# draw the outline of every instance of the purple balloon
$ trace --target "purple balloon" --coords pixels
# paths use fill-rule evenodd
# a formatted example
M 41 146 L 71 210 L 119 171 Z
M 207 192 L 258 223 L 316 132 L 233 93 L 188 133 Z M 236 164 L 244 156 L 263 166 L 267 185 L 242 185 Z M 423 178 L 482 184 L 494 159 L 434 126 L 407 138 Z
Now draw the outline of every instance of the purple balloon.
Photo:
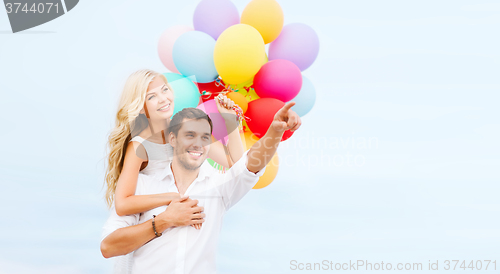
M 229 0 L 202 0 L 197 6 L 194 12 L 193 19 L 193 23 L 195 30 L 201 31 L 206 33 L 213 37 L 216 40 L 223 31 L 232 25 L 239 24 L 240 19 L 238 11 L 235 5 Z
M 310 27 L 301 23 L 293 23 L 283 27 L 282 31 L 276 40 L 271 43 L 269 49 L 269 60 L 282 59 L 288 60 L 294 63 L 302 71 L 308 68 L 315 60 L 319 51 L 319 39 L 315 31 Z

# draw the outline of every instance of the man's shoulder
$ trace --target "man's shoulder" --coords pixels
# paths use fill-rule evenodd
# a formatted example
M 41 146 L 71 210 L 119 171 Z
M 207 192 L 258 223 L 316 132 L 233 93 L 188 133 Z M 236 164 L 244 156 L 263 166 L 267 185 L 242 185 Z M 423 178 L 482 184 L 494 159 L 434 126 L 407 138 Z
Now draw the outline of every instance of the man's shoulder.
M 207 176 L 210 178 L 215 175 L 219 174 L 219 171 L 207 160 L 206 159 L 200 167 L 200 174 Z

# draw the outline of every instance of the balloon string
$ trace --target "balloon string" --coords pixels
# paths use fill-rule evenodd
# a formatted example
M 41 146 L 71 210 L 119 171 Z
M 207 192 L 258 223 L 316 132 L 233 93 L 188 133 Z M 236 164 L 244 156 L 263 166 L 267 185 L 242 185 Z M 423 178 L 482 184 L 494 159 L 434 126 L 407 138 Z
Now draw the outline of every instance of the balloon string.
M 207 99 L 214 95 L 218 96 L 220 94 L 226 95 L 227 93 L 232 92 L 236 92 L 240 89 L 234 89 L 230 87 L 230 85 L 224 83 L 224 82 L 220 76 L 215 80 L 215 85 L 218 87 L 222 86 L 225 88 L 220 91 L 216 92 L 212 92 L 204 90 L 201 93 L 201 97 L 202 95 L 203 99 Z M 238 105 L 234 105 L 236 106 L 233 106 L 232 111 L 233 109 L 238 117 L 238 121 L 241 123 L 243 119 L 246 121 L 252 120 L 248 117 L 243 115 L 243 111 Z M 248 93 L 245 97 L 247 99 L 252 99 L 252 96 L 248 94 L 253 88 L 249 87 L 241 87 Z
M 241 122 L 243 118 L 244 120 L 245 118 L 244 114 L 243 116 L 243 111 L 240 106 L 239 107 L 236 103 L 231 109 L 236 112 L 238 122 Z M 223 99 L 220 97 L 216 97 L 219 101 L 220 105 L 221 104 L 223 103 Z
M 219 76 L 214 82 L 216 82 L 214 84 L 218 87 L 222 86 L 224 87 L 221 91 L 215 92 L 206 91 L 206 90 L 201 91 L 201 95 L 206 97 L 202 99 L 207 99 L 211 97 L 209 96 L 222 94 L 224 95 L 230 92 L 237 92 L 241 89 L 245 90 L 246 91 L 246 95 L 245 97 L 249 99 L 253 99 L 251 95 L 248 93 L 254 90 L 252 87 L 242 87 L 238 89 L 236 88 L 231 88 L 230 85 L 226 84 Z
M 229 86 L 224 83 L 220 77 L 218 77 L 215 81 L 215 85 L 218 87 L 222 86 L 225 88 L 220 91 L 216 92 L 205 91 L 207 90 L 205 90 L 201 91 L 201 95 L 204 96 L 203 99 L 207 99 L 214 95 L 214 97 L 220 94 L 226 95 L 225 94 L 229 93 L 227 92 L 236 91 L 232 89 Z

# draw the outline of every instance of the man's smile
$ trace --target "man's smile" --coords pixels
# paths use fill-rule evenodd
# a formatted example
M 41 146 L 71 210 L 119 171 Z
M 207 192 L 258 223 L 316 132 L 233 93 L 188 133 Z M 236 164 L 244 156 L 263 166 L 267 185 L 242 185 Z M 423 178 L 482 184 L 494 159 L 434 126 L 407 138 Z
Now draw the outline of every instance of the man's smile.
M 197 159 L 200 158 L 203 153 L 198 151 L 188 151 L 188 154 L 192 156 Z

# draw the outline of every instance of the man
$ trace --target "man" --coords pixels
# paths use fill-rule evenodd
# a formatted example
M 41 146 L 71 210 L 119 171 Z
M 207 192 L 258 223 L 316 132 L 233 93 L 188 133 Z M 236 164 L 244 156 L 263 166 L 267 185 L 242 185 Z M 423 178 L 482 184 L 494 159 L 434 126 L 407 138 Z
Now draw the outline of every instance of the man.
M 172 201 L 170 205 L 157 208 L 143 213 L 120 217 L 113 211 L 104 228 L 103 239 L 101 243 L 101 253 L 107 258 L 127 254 L 134 251 L 132 273 L 215 273 L 215 257 L 217 241 L 225 212 L 245 195 L 256 183 L 274 154 L 285 130 L 297 130 L 301 124 L 299 116 L 290 109 L 295 103 L 288 103 L 277 112 L 271 125 L 266 134 L 251 147 L 249 151 L 224 174 L 216 173 L 206 161 L 211 139 L 212 123 L 209 117 L 200 110 L 192 108 L 185 109 L 177 113 L 170 122 L 168 140 L 174 149 L 174 156 L 170 167 L 165 170 L 160 180 L 146 182 L 138 180 L 136 195 L 170 192 L 177 192 L 185 197 L 178 200 Z M 194 229 L 191 225 L 203 223 L 201 230 Z M 197 197 L 199 201 L 189 199 L 185 196 Z

